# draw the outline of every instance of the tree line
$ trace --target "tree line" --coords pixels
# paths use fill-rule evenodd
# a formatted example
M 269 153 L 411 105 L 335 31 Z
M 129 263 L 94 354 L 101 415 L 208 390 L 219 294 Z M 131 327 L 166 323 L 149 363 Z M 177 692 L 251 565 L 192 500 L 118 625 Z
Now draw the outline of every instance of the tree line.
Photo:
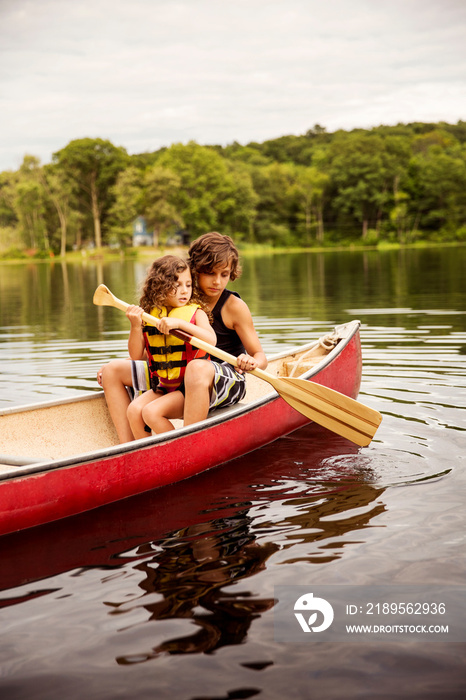
M 466 241 L 466 123 L 414 123 L 330 132 L 318 125 L 299 136 L 290 135 L 258 143 L 202 146 L 194 142 L 170 145 L 151 153 L 133 155 L 101 138 L 79 138 L 53 154 L 52 162 L 43 166 L 34 155 L 26 155 L 18 171 L 0 172 L 0 246 L 16 253 L 29 248 L 47 256 L 89 246 L 131 247 L 134 220 L 142 215 L 157 244 L 163 244 L 175 231 L 186 230 L 192 238 L 209 230 L 220 230 L 240 241 L 278 246 L 373 245 L 383 241 L 405 244 L 419 240 L 440 241 Z

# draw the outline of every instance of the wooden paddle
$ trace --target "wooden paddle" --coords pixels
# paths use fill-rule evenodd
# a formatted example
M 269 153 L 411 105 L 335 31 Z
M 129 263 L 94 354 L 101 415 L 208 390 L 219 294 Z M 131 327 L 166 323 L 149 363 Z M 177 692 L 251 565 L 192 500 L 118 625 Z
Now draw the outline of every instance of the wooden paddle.
M 286 402 L 303 415 L 321 425 L 361 446 L 367 446 L 371 441 L 382 419 L 382 414 L 343 394 L 329 388 L 304 379 L 286 377 L 276 377 L 260 369 L 255 369 L 251 373 L 270 384 Z M 180 330 L 175 330 L 172 334 L 230 364 L 236 367 L 236 358 L 226 352 Z M 102 284 L 94 292 L 93 303 L 100 306 L 112 306 L 125 312 L 129 305 L 114 296 L 106 286 Z M 158 319 L 144 312 L 142 316 L 145 323 L 158 327 Z

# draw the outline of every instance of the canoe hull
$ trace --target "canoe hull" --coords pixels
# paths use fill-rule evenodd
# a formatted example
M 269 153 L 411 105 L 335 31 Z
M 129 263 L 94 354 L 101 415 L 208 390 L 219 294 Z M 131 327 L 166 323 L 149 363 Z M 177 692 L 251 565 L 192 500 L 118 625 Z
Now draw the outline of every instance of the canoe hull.
M 17 476 L 0 481 L 0 535 L 36 526 L 88 511 L 125 498 L 186 479 L 259 448 L 303 426 L 309 421 L 273 392 L 267 398 L 214 419 L 167 434 L 76 457 L 25 469 Z M 358 324 L 351 335 L 339 344 L 339 351 L 320 368 L 308 374 L 312 381 L 327 386 L 355 399 L 359 391 L 362 363 Z

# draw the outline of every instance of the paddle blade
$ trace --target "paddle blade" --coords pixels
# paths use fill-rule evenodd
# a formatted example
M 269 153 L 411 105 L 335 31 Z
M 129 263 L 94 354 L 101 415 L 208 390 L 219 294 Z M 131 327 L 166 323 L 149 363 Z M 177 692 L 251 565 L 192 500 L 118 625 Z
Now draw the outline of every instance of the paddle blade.
M 114 306 L 114 297 L 108 288 L 104 284 L 100 284 L 96 289 L 93 298 L 93 302 L 95 305 L 106 306 Z
M 382 414 L 341 393 L 307 380 L 296 378 L 279 378 L 274 385 L 281 396 L 287 403 L 311 420 L 348 439 L 360 446 L 367 446 L 371 441 L 382 419 Z

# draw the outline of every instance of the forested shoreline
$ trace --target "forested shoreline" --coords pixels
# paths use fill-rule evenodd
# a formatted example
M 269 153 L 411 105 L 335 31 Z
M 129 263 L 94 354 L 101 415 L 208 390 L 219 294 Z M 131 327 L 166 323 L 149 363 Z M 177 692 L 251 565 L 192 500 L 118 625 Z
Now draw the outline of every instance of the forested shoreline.
M 0 254 L 2 258 L 63 255 L 68 251 L 107 247 L 120 250 L 132 247 L 134 220 L 143 216 L 153 244 L 162 246 L 182 230 L 187 240 L 211 229 L 232 235 L 239 243 L 277 247 L 369 246 L 395 244 L 466 242 L 466 121 L 456 123 L 414 123 L 330 133 L 318 124 L 301 136 L 290 135 L 258 143 L 202 146 L 194 142 L 174 144 L 151 153 L 129 155 L 125 149 L 100 138 L 76 139 L 54 154 L 50 164 L 42 165 L 35 155 L 26 155 L 19 170 L 0 172 Z

